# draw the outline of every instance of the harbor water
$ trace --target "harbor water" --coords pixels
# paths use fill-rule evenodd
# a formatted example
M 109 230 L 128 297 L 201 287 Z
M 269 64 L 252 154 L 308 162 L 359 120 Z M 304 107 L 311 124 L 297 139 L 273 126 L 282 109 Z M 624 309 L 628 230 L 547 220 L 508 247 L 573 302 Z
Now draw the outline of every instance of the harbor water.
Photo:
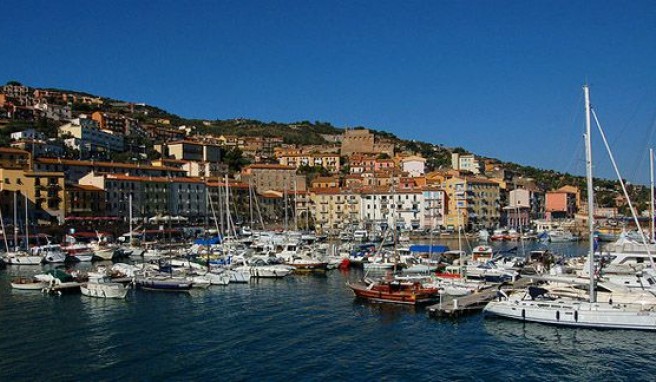
M 125 300 L 93 299 L 76 294 L 59 296 L 44 295 L 38 292 L 12 290 L 8 281 L 16 274 L 27 274 L 41 268 L 8 266 L 0 275 L 0 375 L 4 381 L 93 381 L 289 380 L 492 381 L 516 380 L 529 381 L 652 381 L 656 372 L 656 333 L 565 328 L 488 318 L 481 314 L 453 319 L 430 319 L 424 309 L 384 304 L 372 304 L 356 300 L 345 282 L 362 276 L 360 271 L 332 271 L 324 276 L 297 275 L 277 280 L 260 280 L 184 294 L 131 291 Z M 584 254 L 586 243 L 561 245 L 560 253 Z

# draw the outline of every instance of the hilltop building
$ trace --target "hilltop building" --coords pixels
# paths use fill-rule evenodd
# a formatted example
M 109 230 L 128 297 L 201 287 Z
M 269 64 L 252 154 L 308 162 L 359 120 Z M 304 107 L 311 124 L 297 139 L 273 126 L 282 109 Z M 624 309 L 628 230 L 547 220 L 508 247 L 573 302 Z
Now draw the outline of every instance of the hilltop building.
M 452 169 L 462 171 L 467 171 L 472 173 L 476 175 L 483 173 L 484 167 L 483 162 L 479 160 L 472 154 L 452 153 Z
M 392 158 L 394 154 L 394 145 L 393 143 L 376 140 L 375 135 L 366 129 L 352 129 L 345 132 L 342 137 L 340 154 L 343 156 L 350 156 L 355 153 L 366 153 L 385 154 Z

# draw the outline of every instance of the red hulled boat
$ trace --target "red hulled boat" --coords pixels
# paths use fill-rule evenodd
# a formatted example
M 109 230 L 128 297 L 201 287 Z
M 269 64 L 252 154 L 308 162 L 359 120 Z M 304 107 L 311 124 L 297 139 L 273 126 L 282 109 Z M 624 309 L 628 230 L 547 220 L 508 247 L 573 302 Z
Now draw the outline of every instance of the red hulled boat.
M 366 280 L 362 282 L 347 283 L 357 297 L 376 302 L 396 303 L 401 304 L 415 305 L 432 302 L 439 299 L 439 288 L 425 287 L 419 282 L 409 282 L 394 280 L 388 280 L 376 281 Z

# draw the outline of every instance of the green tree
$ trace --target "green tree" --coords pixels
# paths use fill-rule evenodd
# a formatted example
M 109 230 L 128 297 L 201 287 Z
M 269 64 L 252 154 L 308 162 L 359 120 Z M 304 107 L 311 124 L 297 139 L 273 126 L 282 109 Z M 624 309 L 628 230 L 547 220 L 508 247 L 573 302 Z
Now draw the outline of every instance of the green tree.
M 237 172 L 241 170 L 248 162 L 243 156 L 243 152 L 238 148 L 236 147 L 231 149 L 224 152 L 222 156 L 223 160 L 223 163 L 227 164 L 231 172 Z

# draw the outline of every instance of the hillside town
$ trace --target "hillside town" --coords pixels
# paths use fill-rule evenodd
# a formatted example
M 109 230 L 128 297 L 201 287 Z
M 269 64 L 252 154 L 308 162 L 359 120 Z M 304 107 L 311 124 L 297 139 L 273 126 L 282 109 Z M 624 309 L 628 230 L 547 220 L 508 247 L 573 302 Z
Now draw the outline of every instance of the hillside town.
M 12 81 L 0 89 L 0 128 L 8 138 L 0 148 L 1 210 L 4 223 L 10 225 L 25 218 L 32 225 L 64 227 L 109 225 L 120 226 L 128 221 L 145 226 L 177 225 L 227 227 L 228 219 L 237 226 L 308 229 L 327 234 L 358 229 L 383 230 L 394 225 L 401 230 L 452 232 L 460 227 L 466 231 L 504 227 L 527 230 L 537 221 L 584 222 L 587 211 L 579 189 L 576 185 L 564 185 L 556 189 L 545 189 L 533 179 L 504 167 L 502 163 L 459 150 L 449 150 L 450 164 L 431 169 L 427 164 L 432 158 L 410 150 L 388 136 L 362 128 L 339 130 L 332 134 L 322 134 L 323 144 L 299 144 L 278 136 L 217 135 L 203 132 L 202 127 L 212 127 L 215 121 L 201 121 L 196 125 L 176 125 L 176 118 L 167 118 L 144 104 L 114 101 L 81 93 L 31 88 Z M 616 219 L 623 197 L 618 197 L 613 206 L 599 208 L 594 214 L 603 219 Z M 442 146 L 434 145 L 434 151 L 445 150 Z M 290 125 L 290 129 L 301 129 L 305 126 Z

